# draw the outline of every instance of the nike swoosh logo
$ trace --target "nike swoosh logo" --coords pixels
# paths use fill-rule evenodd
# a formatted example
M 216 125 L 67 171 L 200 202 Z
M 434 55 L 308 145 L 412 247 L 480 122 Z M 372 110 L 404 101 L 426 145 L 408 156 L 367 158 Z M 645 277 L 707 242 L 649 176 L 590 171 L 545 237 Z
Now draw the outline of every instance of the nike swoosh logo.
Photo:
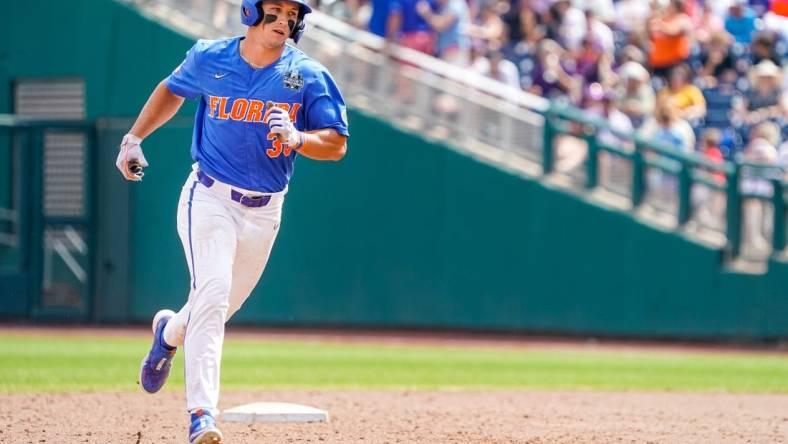
M 230 74 L 228 73 L 223 74 L 217 73 L 215 74 L 214 75 L 215 79 L 221 79 Z

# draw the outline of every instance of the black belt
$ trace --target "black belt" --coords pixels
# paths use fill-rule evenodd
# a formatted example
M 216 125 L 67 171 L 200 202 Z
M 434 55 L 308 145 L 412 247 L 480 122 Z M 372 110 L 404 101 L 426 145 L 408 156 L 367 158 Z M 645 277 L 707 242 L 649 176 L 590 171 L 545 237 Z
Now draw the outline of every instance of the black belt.
M 242 193 L 232 188 L 230 194 L 230 199 L 239 203 L 245 206 L 254 208 L 266 206 L 270 202 L 272 195 L 260 195 L 250 196 Z M 214 185 L 215 180 L 199 169 L 197 172 L 197 177 L 200 183 L 204 185 L 207 189 Z

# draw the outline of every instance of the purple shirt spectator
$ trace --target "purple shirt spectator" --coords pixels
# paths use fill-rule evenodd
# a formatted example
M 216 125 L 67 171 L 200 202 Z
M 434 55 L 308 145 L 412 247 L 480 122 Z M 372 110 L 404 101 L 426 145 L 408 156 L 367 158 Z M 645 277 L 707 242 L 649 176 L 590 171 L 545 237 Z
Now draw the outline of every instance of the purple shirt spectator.
M 546 69 L 538 64 L 532 73 L 532 87 L 539 87 L 542 97 L 553 98 L 567 94 L 571 92 L 560 83 L 560 74 L 550 68 Z M 575 72 L 569 65 L 571 64 L 561 61 L 560 66 L 566 74 L 571 76 Z

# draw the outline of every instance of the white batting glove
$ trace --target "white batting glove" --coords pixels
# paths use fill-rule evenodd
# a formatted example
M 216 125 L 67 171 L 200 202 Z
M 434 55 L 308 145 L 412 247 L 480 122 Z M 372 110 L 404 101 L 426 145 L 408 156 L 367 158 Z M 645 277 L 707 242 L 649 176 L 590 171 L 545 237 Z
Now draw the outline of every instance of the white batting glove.
M 141 169 L 149 166 L 144 156 L 141 146 L 142 139 L 132 134 L 126 134 L 123 138 L 120 146 L 120 150 L 116 161 L 116 165 L 126 180 L 135 181 L 141 181 L 144 174 Z
M 278 107 L 272 107 L 269 113 L 268 122 L 270 131 L 278 135 L 278 139 L 284 144 L 294 149 L 299 148 L 303 143 L 303 134 L 295 128 L 290 118 L 288 111 Z

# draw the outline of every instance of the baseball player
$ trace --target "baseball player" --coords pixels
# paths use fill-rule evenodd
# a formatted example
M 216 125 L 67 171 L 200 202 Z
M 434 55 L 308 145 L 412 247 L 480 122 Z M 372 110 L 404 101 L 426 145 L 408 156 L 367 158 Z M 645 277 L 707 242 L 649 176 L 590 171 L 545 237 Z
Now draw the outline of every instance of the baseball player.
M 161 310 L 153 318 L 153 345 L 141 365 L 139 382 L 144 391 L 155 394 L 167 380 L 177 347 L 184 345 L 187 408 L 191 416 L 189 443 L 220 443 L 223 436 L 215 424 L 219 394 L 220 368 L 225 322 L 242 306 L 261 276 L 278 232 L 283 204 L 295 159 L 299 154 L 317 160 L 339 160 L 345 155 L 348 130 L 344 100 L 328 70 L 285 41 L 291 37 L 296 44 L 304 31 L 304 18 L 312 9 L 302 0 L 242 0 L 241 19 L 248 28 L 245 36 L 212 41 L 200 40 L 188 51 L 185 60 L 155 88 L 129 133 L 123 137 L 116 165 L 127 180 L 141 181 L 147 164 L 141 146 L 142 141 L 175 114 L 185 99 L 198 99 L 191 152 L 195 162 L 181 193 L 177 214 L 177 225 L 191 276 L 189 299 L 179 311 Z

